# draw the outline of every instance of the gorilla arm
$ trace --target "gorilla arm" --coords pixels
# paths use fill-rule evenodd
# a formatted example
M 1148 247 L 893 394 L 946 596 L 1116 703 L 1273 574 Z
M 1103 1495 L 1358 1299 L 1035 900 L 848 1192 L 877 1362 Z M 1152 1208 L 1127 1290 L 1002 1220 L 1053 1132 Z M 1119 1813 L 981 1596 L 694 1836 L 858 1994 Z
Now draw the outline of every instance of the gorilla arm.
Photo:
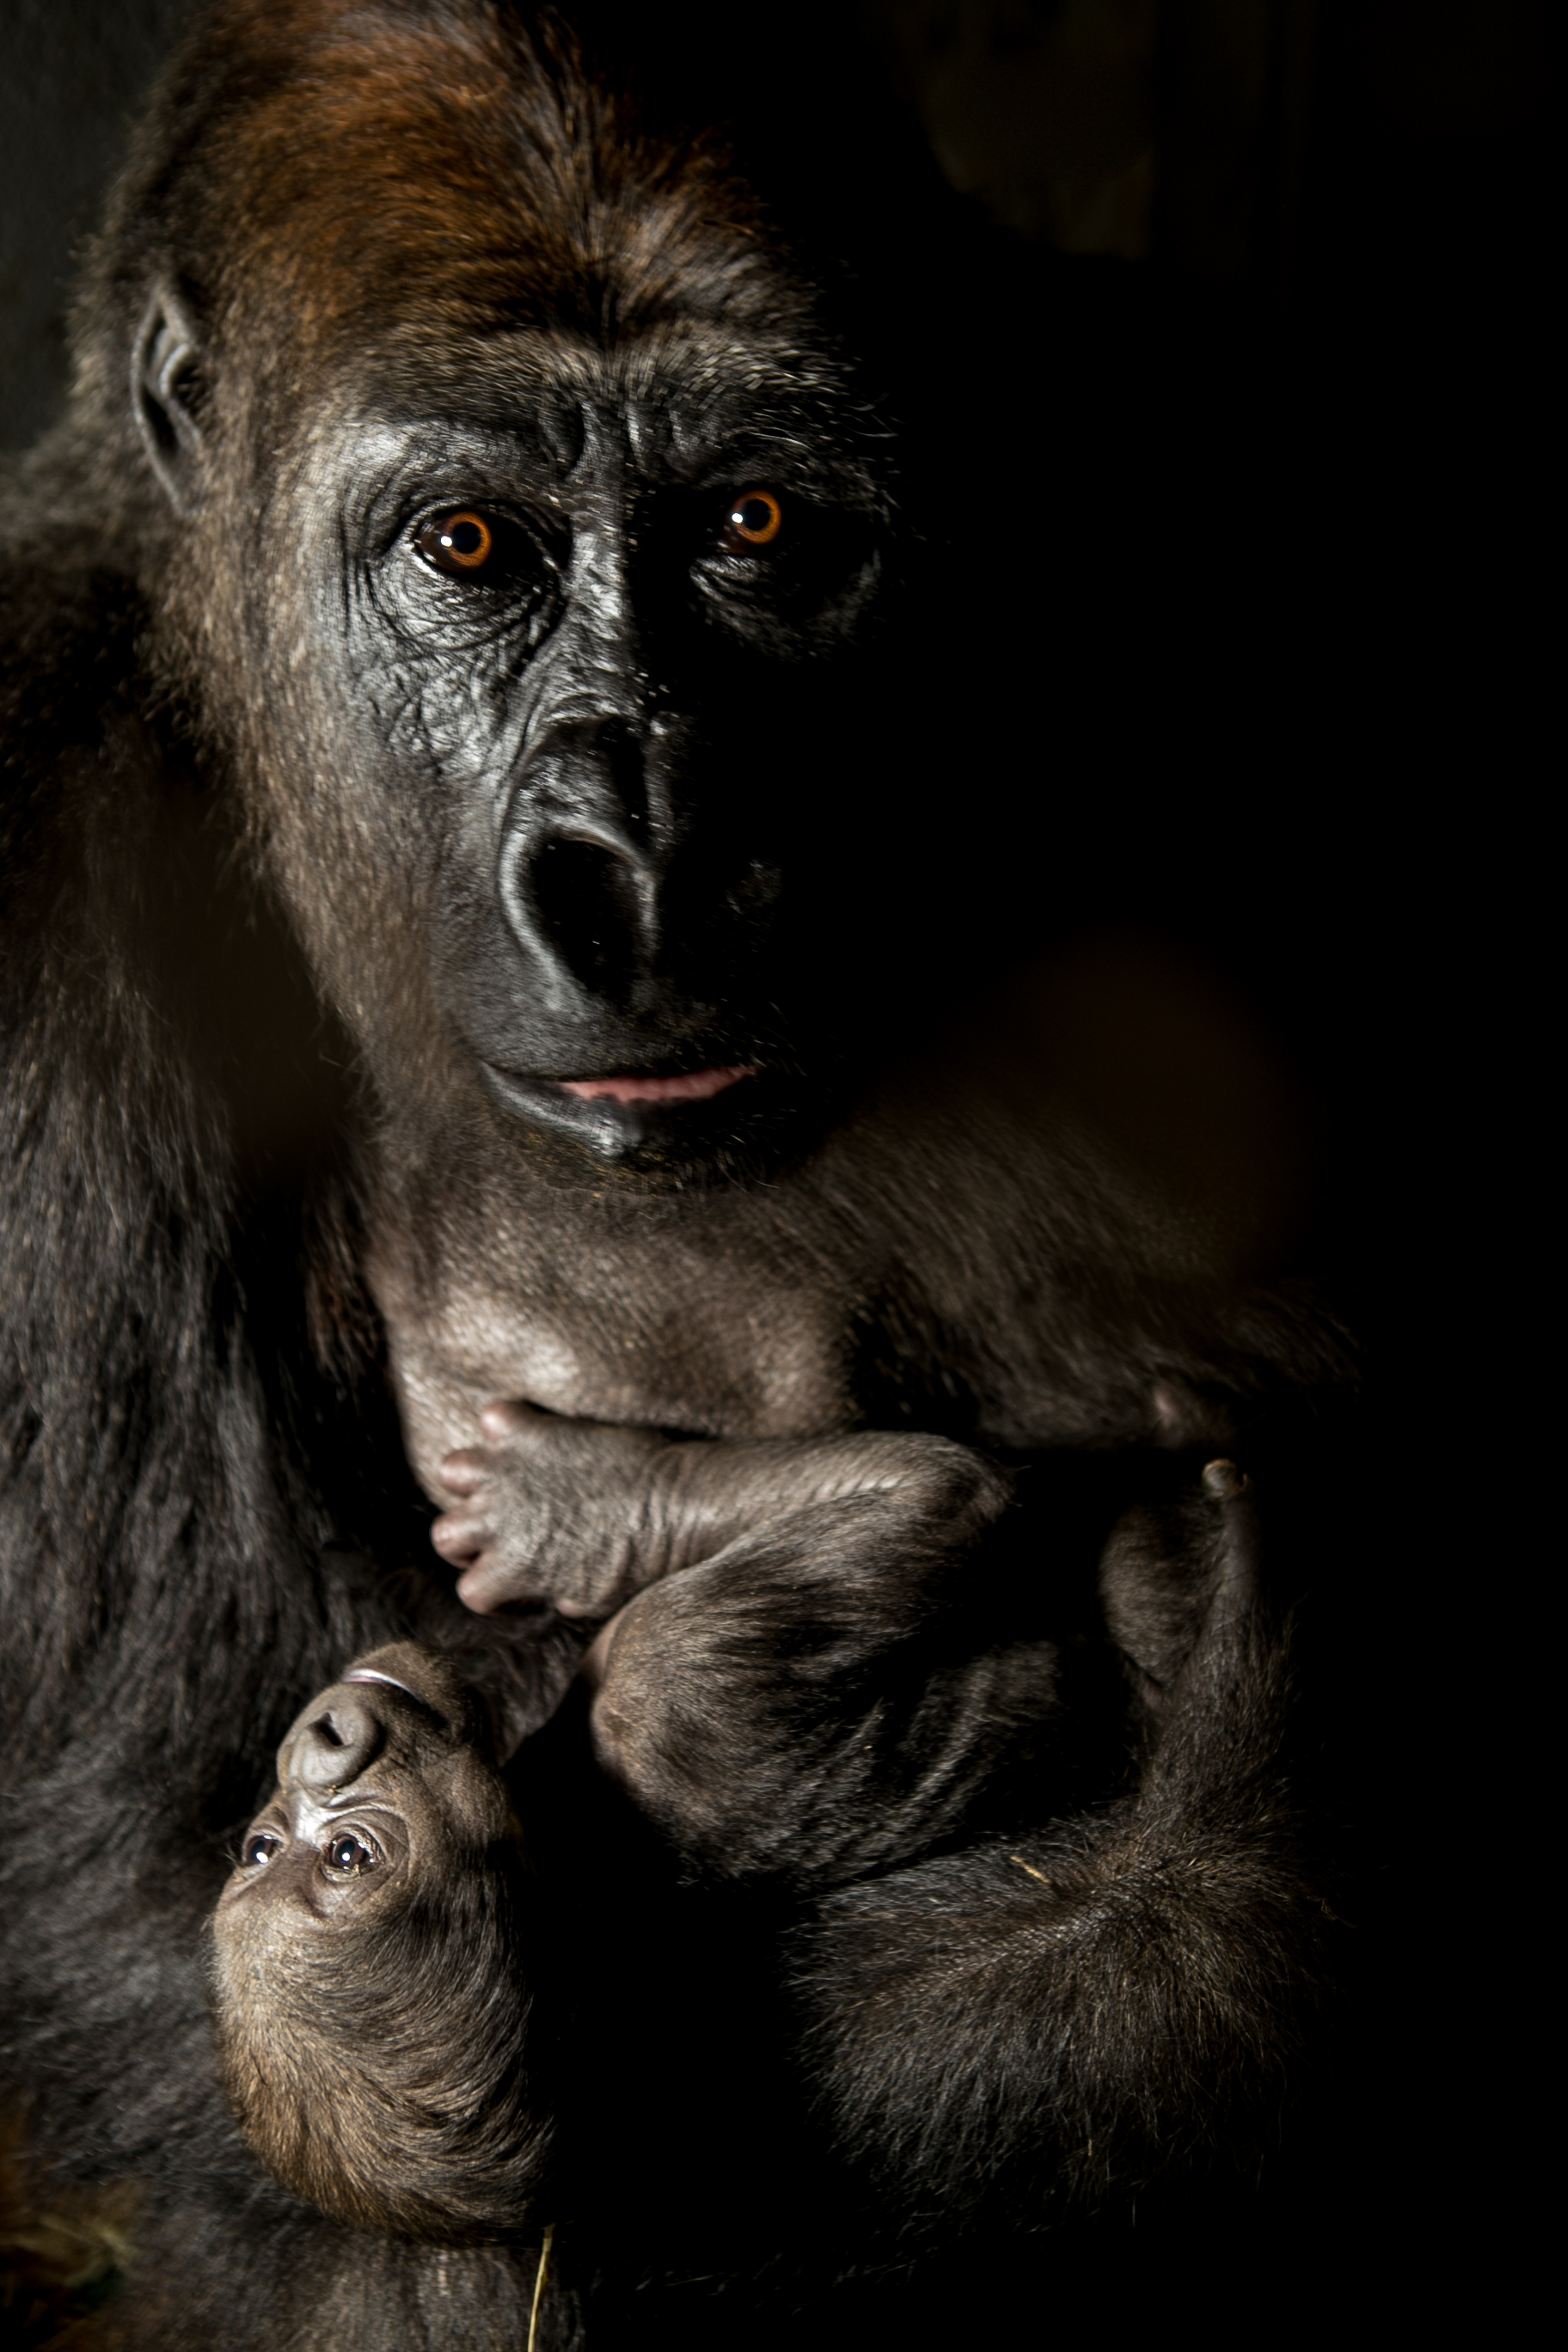
M 1252 1496 L 1227 1463 L 1214 1463 L 1203 1476 L 1211 1517 L 1219 1519 L 1219 1570 L 1195 1644 L 1152 1708 L 1155 1744 L 1134 1796 L 1039 1832 L 972 1846 L 829 1896 L 804 1935 L 798 1979 L 814 2074 L 837 2138 L 915 2228 L 924 2213 L 949 2228 L 980 2198 L 1026 2214 L 1052 2189 L 1094 2197 L 1219 2150 L 1259 2150 L 1329 1975 L 1324 1950 L 1331 1916 L 1307 1854 L 1282 1752 L 1291 1701 L 1289 1627 L 1274 1621 L 1259 1593 Z
M 812 1441 L 672 1442 L 650 1432 L 573 1422 L 509 1404 L 484 1415 L 491 1445 L 448 1457 L 443 1474 L 475 1500 L 437 1524 L 437 1549 L 467 1567 L 458 1590 L 481 1612 L 542 1599 L 568 1615 L 608 1620 L 592 1654 L 594 1742 L 601 1762 L 695 1871 L 721 1878 L 766 1876 L 814 1887 L 929 1848 L 1058 1733 L 1063 1675 L 1057 1643 L 1027 1638 L 1037 1587 L 1017 1543 L 1012 1478 L 969 1448 L 930 1435 L 854 1434 Z
M 1024 1580 L 1062 1604 L 1067 1580 L 1051 1574 L 1022 1509 L 982 1519 L 957 1552 L 920 1510 L 889 1523 L 886 1496 L 867 1491 L 802 1505 L 633 1597 L 614 1623 L 590 1720 L 599 1759 L 694 1877 L 791 1888 L 815 1904 L 793 1947 L 806 2066 L 833 2141 L 913 2227 L 926 2211 L 951 2224 L 979 2200 L 992 2215 L 1037 2212 L 1048 2191 L 1091 2198 L 1224 2149 L 1246 2162 L 1271 2137 L 1271 2118 L 1326 1983 L 1330 1918 L 1293 1785 L 1291 1633 L 1261 1593 L 1252 1493 L 1229 1464 L 1166 1460 L 1152 1466 L 1164 1491 L 1121 1514 L 1100 1552 L 1099 1582 L 1110 1643 L 1017 1638 Z
M 437 1551 L 463 1570 L 458 1591 L 468 1607 L 483 1614 L 521 1602 L 546 1601 L 569 1617 L 608 1619 L 648 1583 L 711 1558 L 742 1538 L 829 1504 L 876 1496 L 890 1541 L 920 1527 L 935 1532 L 948 1553 L 963 1552 L 1008 1507 L 1012 1482 L 981 1455 L 949 1440 L 927 1435 L 854 1433 L 815 1440 L 675 1441 L 646 1429 L 566 1419 L 515 1402 L 492 1404 L 480 1418 L 488 1444 L 448 1454 L 441 1466 L 442 1483 L 468 1502 L 437 1520 L 432 1532 Z

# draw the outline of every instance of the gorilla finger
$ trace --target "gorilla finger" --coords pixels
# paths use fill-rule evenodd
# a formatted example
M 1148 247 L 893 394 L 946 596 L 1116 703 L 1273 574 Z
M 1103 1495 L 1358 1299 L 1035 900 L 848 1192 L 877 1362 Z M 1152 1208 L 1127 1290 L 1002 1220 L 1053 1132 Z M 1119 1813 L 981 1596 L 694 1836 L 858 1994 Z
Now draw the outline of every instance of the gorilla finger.
M 1254 1486 L 1231 1461 L 1224 1460 L 1208 1463 L 1202 1475 L 1205 1492 L 1219 1504 L 1222 1527 L 1220 1575 L 1215 1596 L 1216 1604 L 1225 1601 L 1246 1607 L 1258 1598 L 1259 1571 L 1259 1535 Z
M 456 1587 L 457 1596 L 466 1608 L 477 1614 L 491 1613 L 525 1596 L 510 1589 L 509 1581 L 481 1553 L 458 1579 Z
M 487 1436 L 499 1443 L 526 1434 L 552 1417 L 532 1407 L 517 1401 L 498 1400 L 487 1405 L 479 1414 L 479 1426 Z
M 462 1449 L 449 1454 L 442 1459 L 438 1475 L 442 1484 L 457 1494 L 470 1495 L 495 1475 L 495 1464 L 488 1453 L 479 1449 Z
M 437 1518 L 431 1526 L 431 1541 L 437 1553 L 455 1566 L 477 1560 L 496 1531 L 488 1522 L 471 1514 L 448 1513 Z
M 542 1589 L 537 1574 L 528 1566 L 510 1565 L 504 1553 L 493 1548 L 493 1530 L 486 1530 L 488 1542 L 477 1549 L 457 1583 L 456 1593 L 464 1605 L 476 1614 L 488 1614 L 521 1604 L 531 1607 L 550 1606 L 567 1617 L 596 1613 L 563 1604 L 555 1594 Z

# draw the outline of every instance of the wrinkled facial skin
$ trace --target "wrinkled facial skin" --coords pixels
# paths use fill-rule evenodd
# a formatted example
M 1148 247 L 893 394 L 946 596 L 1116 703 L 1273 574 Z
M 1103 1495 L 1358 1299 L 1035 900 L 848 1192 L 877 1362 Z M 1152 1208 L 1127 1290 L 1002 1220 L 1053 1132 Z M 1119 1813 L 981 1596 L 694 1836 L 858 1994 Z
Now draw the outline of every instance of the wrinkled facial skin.
M 472 1706 L 445 1663 L 408 1643 L 371 1653 L 305 1708 L 281 1743 L 277 1761 L 279 1787 L 241 1840 L 240 1858 L 220 1897 L 215 1926 L 220 1942 L 238 1930 L 253 1935 L 264 1919 L 282 1935 L 349 1927 L 400 1901 L 418 1879 L 427 1883 L 480 1858 L 496 1840 L 516 1831 L 500 1781 L 477 1751 Z
M 802 382 L 769 350 L 690 330 L 609 355 L 532 331 L 474 353 L 474 369 L 428 390 L 421 414 L 367 415 L 310 447 L 269 524 L 277 557 L 313 574 L 307 596 L 288 593 L 291 642 L 273 641 L 270 667 L 313 682 L 313 788 L 294 783 L 284 852 L 317 915 L 317 952 L 374 1059 L 386 959 L 423 962 L 432 1065 L 457 1053 L 506 1119 L 572 1138 L 610 1164 L 688 1164 L 785 1115 L 813 1077 L 821 1039 L 809 998 L 825 953 L 812 891 L 847 767 L 863 798 L 876 784 L 854 742 L 854 651 L 868 639 L 886 568 L 887 497 L 855 453 L 842 394 L 817 373 Z

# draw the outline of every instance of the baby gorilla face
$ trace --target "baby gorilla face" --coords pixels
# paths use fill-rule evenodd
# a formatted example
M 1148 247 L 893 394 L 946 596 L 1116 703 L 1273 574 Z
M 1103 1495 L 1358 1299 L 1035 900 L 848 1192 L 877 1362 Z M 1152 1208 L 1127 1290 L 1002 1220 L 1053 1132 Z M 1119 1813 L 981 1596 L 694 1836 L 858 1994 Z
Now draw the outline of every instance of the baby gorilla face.
M 211 1923 L 210 1977 L 221 2074 L 246 2137 L 283 2185 L 349 2224 L 451 2244 L 489 2242 L 525 2227 L 551 2137 L 533 2084 L 529 2030 L 532 1904 L 515 1821 L 501 1780 L 487 1759 L 488 1731 L 477 1704 L 445 1661 L 409 1643 L 371 1653 L 303 1710 L 278 1751 L 279 1790 L 247 1832 Z
M 485 1731 L 475 1703 L 445 1660 L 409 1643 L 371 1653 L 303 1709 L 279 1748 L 279 1789 L 242 1840 L 240 1861 L 221 1897 L 215 1928 L 221 1949 L 257 1938 L 266 1922 L 266 1937 L 334 1931 L 386 1912 L 418 1885 L 444 1884 L 515 1829 L 503 1786 L 479 1753 Z

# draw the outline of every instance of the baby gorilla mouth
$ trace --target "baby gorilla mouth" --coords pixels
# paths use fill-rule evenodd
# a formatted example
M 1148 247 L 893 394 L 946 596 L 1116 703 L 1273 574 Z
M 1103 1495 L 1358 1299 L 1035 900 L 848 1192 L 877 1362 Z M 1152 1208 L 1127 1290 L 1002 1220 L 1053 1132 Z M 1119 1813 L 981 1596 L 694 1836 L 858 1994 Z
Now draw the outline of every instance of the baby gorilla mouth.
M 714 1066 L 665 1076 L 639 1074 L 558 1082 L 562 1091 L 584 1101 L 607 1100 L 627 1104 L 667 1105 L 709 1100 L 754 1073 L 753 1066 Z

